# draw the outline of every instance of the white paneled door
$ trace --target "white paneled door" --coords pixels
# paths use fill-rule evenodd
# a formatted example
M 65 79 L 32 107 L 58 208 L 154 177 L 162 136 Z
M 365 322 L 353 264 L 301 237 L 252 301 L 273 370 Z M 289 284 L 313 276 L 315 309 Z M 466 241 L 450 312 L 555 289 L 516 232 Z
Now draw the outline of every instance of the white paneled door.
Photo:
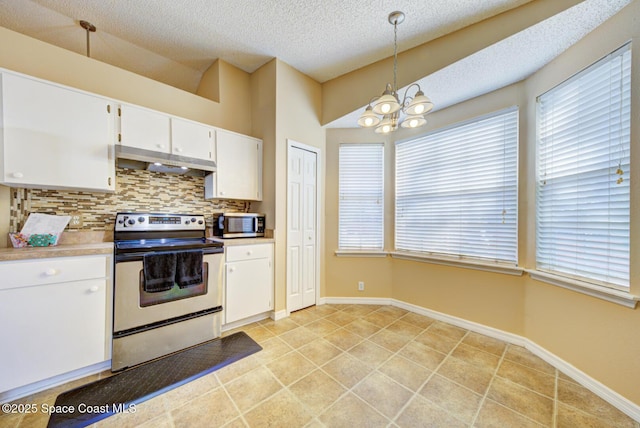
M 317 278 L 317 225 L 318 219 L 317 188 L 317 152 L 290 145 L 288 152 L 288 213 L 287 220 L 288 224 L 287 235 L 287 310 L 290 312 L 316 304 Z

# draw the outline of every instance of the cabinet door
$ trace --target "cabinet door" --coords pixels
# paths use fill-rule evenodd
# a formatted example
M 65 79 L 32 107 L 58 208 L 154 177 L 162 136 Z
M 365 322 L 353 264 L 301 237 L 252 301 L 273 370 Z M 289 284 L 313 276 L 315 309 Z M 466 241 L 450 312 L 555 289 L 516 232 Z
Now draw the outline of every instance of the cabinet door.
M 4 184 L 16 186 L 67 189 L 77 189 L 111 191 L 115 190 L 114 163 L 112 154 L 114 121 L 109 100 L 88 94 L 16 75 L 5 73 L 2 77 L 2 138 L 4 154 L 2 164 L 2 179 Z
M 226 323 L 232 322 L 268 311 L 273 308 L 272 300 L 273 284 L 271 262 L 268 258 L 258 259 L 226 263 L 226 305 L 224 306 Z
M 0 342 L 3 350 L 0 354 L 0 391 L 5 391 L 101 362 L 106 360 L 106 311 L 106 279 L 97 279 L 19 288 L 0 291 L 0 325 L 5 326 L 0 331 Z
M 250 137 L 218 130 L 216 137 L 217 171 L 215 175 L 217 182 L 215 197 L 225 199 L 262 200 L 262 141 Z
M 213 147 L 214 129 L 205 125 L 176 118 L 171 118 L 171 141 L 172 153 L 176 155 L 208 160 L 213 160 Z
M 120 136 L 119 137 L 120 143 L 124 146 L 133 147 L 158 152 L 170 153 L 170 116 L 155 111 L 124 104 L 119 107 Z

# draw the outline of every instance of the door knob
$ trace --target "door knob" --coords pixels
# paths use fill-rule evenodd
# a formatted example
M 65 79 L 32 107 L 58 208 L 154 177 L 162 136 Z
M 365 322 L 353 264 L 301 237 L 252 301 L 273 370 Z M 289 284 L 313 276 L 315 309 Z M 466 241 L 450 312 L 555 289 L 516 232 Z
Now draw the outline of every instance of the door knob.
M 50 268 L 46 270 L 45 273 L 46 276 L 53 276 L 57 274 L 58 272 L 57 270 L 53 268 Z

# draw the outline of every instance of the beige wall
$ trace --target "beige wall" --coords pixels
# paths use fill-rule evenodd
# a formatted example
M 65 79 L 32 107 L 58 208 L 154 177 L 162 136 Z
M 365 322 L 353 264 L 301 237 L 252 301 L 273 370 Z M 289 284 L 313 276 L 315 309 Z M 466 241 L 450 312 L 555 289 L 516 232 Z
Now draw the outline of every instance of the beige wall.
M 526 277 L 524 281 L 526 295 L 524 312 L 525 336 L 557 355 L 634 402 L 640 406 L 640 389 L 637 384 L 640 377 L 640 335 L 636 333 L 640 320 L 640 309 L 633 310 L 542 283 Z M 636 150 L 640 141 L 640 98 L 637 91 L 640 85 L 640 1 L 636 0 L 615 16 L 526 81 L 526 94 L 531 107 L 523 122 L 535 123 L 535 110 L 532 105 L 536 97 L 629 41 L 633 40 L 632 50 L 631 177 L 631 290 L 634 295 L 640 295 L 640 177 L 640 151 Z M 535 201 L 535 186 L 533 173 L 535 129 L 531 126 L 527 134 L 529 144 L 526 159 L 530 170 L 525 186 L 528 200 Z M 535 225 L 530 223 L 527 233 L 528 257 L 520 262 L 532 269 L 535 265 Z M 534 207 L 532 203 L 528 208 L 529 218 L 533 219 L 535 214 Z
M 385 137 L 373 132 L 364 132 L 358 129 L 328 129 L 327 133 L 326 152 L 326 180 L 325 193 L 326 197 L 325 216 L 325 240 L 326 246 L 324 251 L 326 280 L 326 287 L 323 292 L 323 296 L 336 297 L 360 297 L 365 298 L 380 297 L 387 298 L 392 295 L 392 266 L 390 258 L 368 257 L 339 257 L 334 254 L 338 246 L 339 175 L 339 144 L 362 143 L 385 143 L 385 169 L 387 177 L 392 177 L 392 145 Z M 393 247 L 393 201 L 392 194 L 394 181 L 387 179 L 385 183 L 385 199 L 384 203 L 385 215 L 385 247 L 389 249 Z M 365 281 L 365 290 L 361 292 L 357 287 L 359 281 Z
M 260 111 L 257 115 L 264 114 L 268 119 L 254 115 L 256 127 L 255 133 L 263 138 L 264 179 L 263 186 L 263 202 L 251 204 L 253 209 L 267 214 L 267 227 L 274 229 L 275 247 L 275 311 L 282 311 L 286 309 L 286 251 L 287 225 L 287 141 L 292 140 L 321 149 L 318 173 L 322 184 L 324 181 L 324 159 L 325 131 L 320 125 L 321 95 L 321 85 L 280 60 L 275 59 L 254 73 L 252 77 L 252 87 L 256 90 L 253 94 Z M 322 265 L 320 284 L 321 290 L 324 279 Z M 323 240 L 319 240 L 319 248 L 323 248 Z M 270 118 L 275 116 L 275 122 Z
M 448 314 L 526 337 L 640 406 L 640 388 L 636 385 L 640 375 L 640 336 L 636 333 L 640 321 L 640 309 L 631 309 L 531 279 L 528 274 L 516 276 L 396 259 L 337 258 L 332 254 L 337 247 L 337 167 L 327 167 L 327 247 L 325 252 L 328 283 L 326 296 L 388 297 Z M 633 40 L 632 88 L 640 88 L 640 1 L 636 1 L 527 80 L 429 115 L 428 131 L 517 104 L 520 110 L 519 183 L 519 264 L 526 268 L 535 269 L 535 97 L 541 94 L 628 41 Z M 631 170 L 632 218 L 631 276 L 633 294 L 640 295 L 640 215 L 640 167 Z M 338 161 L 337 148 L 340 143 L 377 141 L 376 134 L 369 130 L 330 130 L 327 134 L 327 161 L 330 166 Z M 355 291 L 355 282 L 359 277 L 389 279 L 390 268 L 392 289 L 376 286 L 361 293 Z M 640 96 L 632 96 L 632 148 L 640 141 Z M 388 238 L 393 228 L 392 214 L 387 209 L 385 223 Z M 632 166 L 640 165 L 640 151 L 632 151 Z M 398 141 L 412 135 L 400 129 L 393 138 Z M 393 204 L 393 190 L 387 192 L 385 203 L 387 208 Z M 387 188 L 395 175 L 390 167 L 386 172 Z M 355 91 L 368 86 L 366 78 L 360 87 L 355 80 L 351 81 Z M 392 157 L 393 144 L 387 143 L 386 157 Z M 394 241 L 387 239 L 386 247 L 392 250 Z
M 84 56 L 40 41 L 0 27 L 0 68 L 4 68 L 126 102 L 135 104 L 245 134 L 251 134 L 250 95 L 250 80 L 248 74 L 227 64 L 220 63 L 220 103 L 211 100 Z
M 276 193 L 276 226 L 277 236 L 281 238 L 276 240 L 276 310 L 282 310 L 286 308 L 286 252 L 287 208 L 287 141 L 291 140 L 320 149 L 320 155 L 318 161 L 318 175 L 320 182 L 320 192 L 324 187 L 324 174 L 325 130 L 320 126 L 321 104 L 321 85 L 282 61 L 277 60 L 277 75 L 276 88 L 277 92 L 276 109 L 276 175 L 275 179 Z M 320 271 L 320 290 L 324 288 L 324 271 L 321 260 L 319 267 Z M 323 233 L 321 232 L 317 250 L 321 251 L 324 247 Z M 319 212 L 323 212 L 324 194 L 321 193 Z M 322 218 L 318 218 L 318 222 L 320 230 L 324 229 Z

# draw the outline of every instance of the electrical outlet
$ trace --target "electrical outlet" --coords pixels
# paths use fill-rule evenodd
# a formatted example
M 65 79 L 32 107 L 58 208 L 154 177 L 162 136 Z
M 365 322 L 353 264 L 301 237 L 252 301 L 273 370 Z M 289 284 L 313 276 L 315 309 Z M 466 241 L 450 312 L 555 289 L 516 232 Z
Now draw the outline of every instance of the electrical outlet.
M 358 290 L 360 291 L 364 291 L 364 283 L 363 281 L 359 281 L 358 284 Z
M 74 229 L 82 228 L 83 224 L 83 218 L 81 213 L 79 212 L 74 212 L 70 214 L 71 218 L 69 222 L 69 228 Z

